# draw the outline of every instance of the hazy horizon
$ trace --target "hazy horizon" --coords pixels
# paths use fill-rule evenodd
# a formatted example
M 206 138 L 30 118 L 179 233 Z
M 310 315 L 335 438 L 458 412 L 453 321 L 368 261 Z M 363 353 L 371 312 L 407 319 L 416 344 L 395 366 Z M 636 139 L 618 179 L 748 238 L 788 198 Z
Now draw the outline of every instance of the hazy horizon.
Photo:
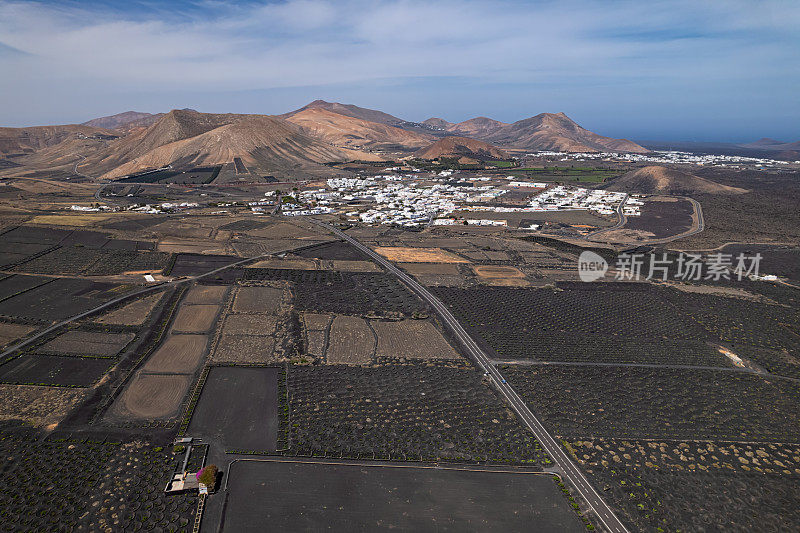
M 765 136 L 788 142 L 800 140 L 800 102 L 793 87 L 800 85 L 800 5 L 788 2 L 714 2 L 699 6 L 687 1 L 597 3 L 581 0 L 566 2 L 446 2 L 384 1 L 379 3 L 304 1 L 283 2 L 178 2 L 165 9 L 146 2 L 0 2 L 0 67 L 15 75 L 0 79 L 5 104 L 0 111 L 0 126 L 24 126 L 80 122 L 129 110 L 159 112 L 188 107 L 207 112 L 282 114 L 318 98 L 377 109 L 414 122 L 437 116 L 454 123 L 481 115 L 510 123 L 543 112 L 564 112 L 585 128 L 606 136 L 655 141 L 750 142 Z

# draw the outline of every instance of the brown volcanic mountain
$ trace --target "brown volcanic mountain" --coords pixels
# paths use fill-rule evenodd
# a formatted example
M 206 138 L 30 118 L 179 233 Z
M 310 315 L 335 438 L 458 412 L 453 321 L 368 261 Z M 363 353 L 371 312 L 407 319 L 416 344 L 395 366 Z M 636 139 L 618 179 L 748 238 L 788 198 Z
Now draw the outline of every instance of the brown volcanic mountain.
M 800 141 L 792 142 L 785 142 L 767 138 L 763 138 L 751 143 L 741 145 L 742 147 L 749 148 L 782 152 L 785 151 L 789 152 L 800 150 Z
M 320 100 L 316 100 L 296 110 L 280 115 L 281 118 L 289 118 L 307 110 L 320 109 L 346 116 L 371 122 L 375 122 L 388 125 L 400 125 L 406 123 L 407 121 L 380 111 L 364 108 L 349 104 L 344 104 Z
M 140 127 L 147 127 L 154 123 L 165 114 L 164 113 L 152 114 L 150 113 L 131 111 L 124 112 L 109 116 L 96 118 L 83 123 L 84 125 L 112 130 L 117 130 L 128 131 L 133 128 Z
M 87 138 L 114 137 L 113 132 L 99 128 L 83 125 L 56 125 L 52 126 L 40 126 L 17 128 L 0 128 L 0 155 L 30 154 L 39 150 L 54 146 L 68 139 Z
M 306 134 L 297 126 L 277 117 L 264 115 L 209 114 L 186 110 L 175 110 L 167 114 L 146 130 L 121 139 L 103 153 L 98 154 L 81 167 L 91 169 L 94 174 L 103 173 L 102 178 L 114 178 L 144 170 L 168 165 L 181 166 L 207 165 L 231 162 L 234 157 L 241 157 L 251 170 L 283 174 L 294 170 L 321 171 L 319 164 L 332 161 L 343 161 L 355 158 L 353 152 L 336 148 Z
M 568 152 L 595 152 L 608 151 L 646 153 L 647 149 L 629 140 L 604 137 L 582 128 L 563 113 L 552 114 L 548 113 L 544 113 L 504 126 L 480 137 L 483 140 L 502 146 L 506 146 L 531 150 L 548 150 Z
M 381 123 L 362 119 L 340 114 L 320 107 L 308 107 L 303 110 L 292 114 L 285 119 L 299 126 L 308 134 L 321 139 L 335 146 L 362 150 L 367 149 L 400 150 L 415 149 L 426 145 L 433 140 L 433 136 L 406 130 Z
M 415 152 L 414 156 L 421 159 L 434 159 L 444 157 L 452 158 L 465 156 L 474 159 L 508 159 L 509 155 L 502 150 L 487 143 L 477 140 L 464 137 L 454 136 L 449 136 L 443 138 L 428 146 Z
M 739 194 L 749 192 L 745 189 L 722 185 L 704 178 L 679 170 L 658 166 L 648 166 L 627 173 L 613 181 L 608 190 L 640 194 L 691 195 L 695 194 Z
M 432 117 L 422 122 L 423 125 L 436 129 L 442 130 L 446 130 L 455 125 L 441 118 L 436 117 Z
M 460 135 L 479 138 L 485 138 L 508 124 L 485 117 L 477 117 L 463 122 L 451 125 L 448 129 L 449 132 L 456 133 Z
M 110 145 L 105 151 L 90 157 L 88 163 L 96 172 L 105 173 L 123 164 L 138 158 L 157 148 L 174 142 L 191 138 L 246 117 L 248 115 L 202 113 L 192 110 L 173 110 L 166 114 L 149 127 L 125 137 Z

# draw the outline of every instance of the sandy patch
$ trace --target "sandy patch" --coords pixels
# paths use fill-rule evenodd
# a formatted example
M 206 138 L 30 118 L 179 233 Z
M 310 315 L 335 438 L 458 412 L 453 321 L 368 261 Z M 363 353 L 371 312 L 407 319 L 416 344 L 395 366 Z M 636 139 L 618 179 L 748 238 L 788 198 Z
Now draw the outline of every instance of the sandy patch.
M 467 260 L 452 253 L 439 248 L 423 248 L 401 247 L 378 247 L 374 250 L 391 261 L 414 263 L 468 263 Z
M 359 317 L 345 316 L 336 316 L 331 327 L 329 344 L 326 355 L 327 362 L 334 364 L 369 364 L 372 360 L 372 355 L 375 349 L 375 337 L 365 320 Z
M 0 323 L 0 346 L 5 346 L 25 336 L 35 330 L 36 327 L 22 324 Z
M 184 305 L 180 306 L 172 327 L 173 332 L 199 333 L 208 331 L 214 324 L 221 306 L 215 305 L 207 305 L 203 304 L 197 305 Z
M 37 426 L 46 426 L 60 422 L 79 401 L 83 399 L 88 389 L 80 388 L 50 387 L 40 386 L 0 384 L 0 420 L 9 420 L 20 419 Z
M 152 372 L 193 373 L 200 365 L 204 356 L 208 339 L 207 335 L 170 335 L 167 339 L 150 357 L 143 367 L 143 371 Z
M 376 356 L 381 357 L 423 359 L 458 359 L 459 355 L 445 339 L 432 323 L 426 320 L 376 321 L 370 322 L 378 337 Z
M 120 398 L 120 406 L 125 414 L 134 418 L 143 419 L 160 418 L 176 414 L 190 386 L 190 375 L 164 375 L 139 373 Z

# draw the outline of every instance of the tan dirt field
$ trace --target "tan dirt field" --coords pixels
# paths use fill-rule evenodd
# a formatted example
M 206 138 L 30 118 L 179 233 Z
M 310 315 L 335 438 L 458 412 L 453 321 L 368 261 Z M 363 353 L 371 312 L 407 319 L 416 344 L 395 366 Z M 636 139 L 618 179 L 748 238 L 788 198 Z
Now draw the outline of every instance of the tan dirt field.
M 150 357 L 143 367 L 143 371 L 154 372 L 193 373 L 202 363 L 209 337 L 205 335 L 170 335 Z
M 170 220 L 161 224 L 155 226 L 150 230 L 154 233 L 174 238 L 164 239 L 164 242 L 180 243 L 185 242 L 192 243 L 191 239 L 206 239 L 211 236 L 212 228 L 202 226 L 198 224 L 190 223 L 183 223 L 177 220 Z
M 284 292 L 280 289 L 270 287 L 250 286 L 238 287 L 238 289 L 233 304 L 233 312 L 251 313 L 276 314 Z
M 481 281 L 494 286 L 528 286 L 529 284 L 523 273 L 514 267 L 509 266 L 491 265 L 474 265 L 472 268 Z
M 456 276 L 460 274 L 456 264 L 430 263 L 399 263 L 399 266 L 412 275 L 449 275 Z
M 277 321 L 277 317 L 273 315 L 237 314 L 228 314 L 225 319 L 222 331 L 222 335 L 274 335 Z
M 369 261 L 347 260 L 322 260 L 322 269 L 327 270 L 333 270 L 345 272 L 363 272 L 367 273 L 380 272 L 381 270 L 376 264 Z
M 214 324 L 220 309 L 220 305 L 187 305 L 183 304 L 178 311 L 177 315 L 173 323 L 171 331 L 176 332 L 199 333 L 208 331 Z
M 139 373 L 124 392 L 119 400 L 117 413 L 138 419 L 146 419 L 161 418 L 176 414 L 191 383 L 191 377 L 187 375 L 163 375 Z
M 45 353 L 63 353 L 102 356 L 112 356 L 120 352 L 134 337 L 134 333 L 112 333 L 90 332 L 71 330 L 57 337 L 44 345 L 40 350 Z
M 60 422 L 75 404 L 82 399 L 88 391 L 84 388 L 49 387 L 43 386 L 0 384 L 0 420 L 9 420 L 20 419 L 36 426 L 46 426 Z
M 219 342 L 211 361 L 222 363 L 266 363 L 275 361 L 273 354 L 275 340 L 271 337 L 263 336 L 235 335 L 225 335 L 220 338 Z
M 0 347 L 5 346 L 25 336 L 35 330 L 36 328 L 32 326 L 22 324 L 0 323 Z
M 247 234 L 250 237 L 259 237 L 276 240 L 291 239 L 307 240 L 311 239 L 324 240 L 330 240 L 329 235 L 323 232 L 312 231 L 302 228 L 296 226 L 287 222 L 280 222 L 264 228 L 248 231 Z
M 415 275 L 418 282 L 425 286 L 440 286 L 459 287 L 466 286 L 466 279 L 461 276 L 447 276 L 425 275 Z
M 498 261 L 506 261 L 510 260 L 510 256 L 506 252 L 500 251 L 486 251 L 484 252 L 489 260 Z
M 78 215 L 38 215 L 28 222 L 35 224 L 60 225 L 81 227 L 88 226 L 110 219 L 113 215 L 106 215 L 100 214 L 89 213 Z
M 218 304 L 222 303 L 227 291 L 227 286 L 223 285 L 196 285 L 188 292 L 183 301 L 184 304 Z
M 304 270 L 319 270 L 316 262 L 310 259 L 294 258 L 285 259 L 275 258 L 269 258 L 247 266 L 246 268 L 268 268 L 281 269 Z
M 308 353 L 315 356 L 322 357 L 325 355 L 325 331 L 307 331 Z
M 158 243 L 157 248 L 158 251 L 170 253 L 187 253 L 210 254 L 225 254 L 229 252 L 228 247 L 223 243 L 216 243 L 210 240 L 200 241 L 182 241 L 178 242 L 174 240 L 165 240 Z
M 376 247 L 375 251 L 389 260 L 398 262 L 419 263 L 468 263 L 467 260 L 456 255 L 439 248 L 423 248 L 401 247 Z
M 132 302 L 120 308 L 100 316 L 94 321 L 100 323 L 114 325 L 143 325 L 157 303 L 161 300 L 164 293 L 160 292 Z
M 273 253 L 292 250 L 298 247 L 297 242 L 293 240 L 289 240 L 281 239 L 277 240 L 269 239 L 263 239 L 256 241 L 236 241 L 231 244 L 238 255 L 246 257 L 251 257 L 266 253 Z M 328 242 L 321 240 L 314 241 L 304 241 L 303 245 L 314 243 Z
M 327 362 L 333 364 L 369 364 L 372 360 L 372 355 L 375 349 L 375 337 L 365 320 L 359 317 L 345 316 L 336 316 L 332 324 L 330 334 L 330 340 L 326 356 Z
M 305 326 L 307 330 L 326 330 L 330 322 L 331 316 L 326 314 L 305 313 L 303 316 L 303 321 Z
M 378 336 L 378 342 L 376 356 L 421 359 L 460 359 L 458 354 L 431 322 L 424 320 L 404 320 L 402 321 L 371 321 L 372 326 Z

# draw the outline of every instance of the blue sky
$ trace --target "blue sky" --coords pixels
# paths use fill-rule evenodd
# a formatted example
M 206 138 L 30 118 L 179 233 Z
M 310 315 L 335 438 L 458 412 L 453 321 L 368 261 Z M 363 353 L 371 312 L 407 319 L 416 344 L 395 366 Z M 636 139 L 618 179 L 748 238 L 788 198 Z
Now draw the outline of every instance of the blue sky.
M 291 0 L 287 2 L 226 2 L 218 0 L 166 2 L 130 1 L 0 2 L 0 125 L 9 126 L 78 122 L 130 109 L 153 112 L 189 107 L 204 111 L 278 114 L 319 98 L 380 109 L 412 121 L 438 116 L 454 122 L 481 115 L 511 122 L 542 112 L 565 112 L 583 126 L 605 135 L 638 139 L 714 141 L 748 141 L 767 136 L 789 141 L 800 140 L 800 4 L 797 0 L 554 1 L 532 2 L 471 0 L 431 2 L 412 0 Z

